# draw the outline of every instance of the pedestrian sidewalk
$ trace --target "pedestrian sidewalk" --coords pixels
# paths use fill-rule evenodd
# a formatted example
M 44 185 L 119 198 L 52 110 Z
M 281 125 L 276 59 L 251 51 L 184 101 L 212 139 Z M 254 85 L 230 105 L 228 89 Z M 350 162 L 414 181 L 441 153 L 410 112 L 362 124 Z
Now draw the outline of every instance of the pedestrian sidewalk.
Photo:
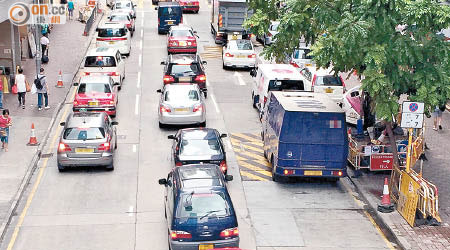
M 45 142 L 54 119 L 58 113 L 60 105 L 64 102 L 80 63 L 92 38 L 95 28 L 103 15 L 99 15 L 91 30 L 91 36 L 82 36 L 85 25 L 77 21 L 68 21 L 63 25 L 55 25 L 49 36 L 50 41 L 49 52 L 49 63 L 42 65 L 48 80 L 49 92 L 49 104 L 51 108 L 47 110 L 37 111 L 37 94 L 26 93 L 26 108 L 22 109 L 18 104 L 17 94 L 4 94 L 3 107 L 9 109 L 13 124 L 10 129 L 9 144 L 9 152 L 0 151 L 0 242 L 5 233 L 6 227 L 14 213 L 15 209 L 39 159 L 46 156 L 40 154 L 42 146 Z M 22 62 L 22 67 L 29 83 L 32 84 L 36 73 L 35 59 L 28 59 Z M 30 136 L 32 122 L 36 126 L 35 134 L 40 146 L 27 146 Z M 56 88 L 59 70 L 62 72 L 64 88 Z M 79 13 L 75 13 L 76 18 Z
M 429 249 L 450 249 L 450 164 L 450 155 L 448 149 L 450 145 L 450 112 L 444 112 L 442 122 L 443 130 L 433 131 L 433 121 L 430 117 L 425 119 L 425 140 L 429 149 L 424 152 L 429 161 L 424 161 L 423 168 L 423 175 L 426 180 L 430 181 L 438 187 L 439 193 L 439 211 L 441 216 L 442 222 L 440 226 L 420 226 L 411 228 L 402 216 L 396 211 L 386 214 L 381 213 L 376 211 L 377 206 L 381 201 L 384 179 L 386 177 L 390 178 L 390 173 L 370 172 L 364 172 L 361 177 L 351 179 L 356 186 L 358 190 L 368 202 L 381 221 L 390 231 L 404 249 L 422 250 Z M 416 172 L 420 171 L 418 163 L 414 168 Z M 350 167 L 349 176 L 355 175 Z

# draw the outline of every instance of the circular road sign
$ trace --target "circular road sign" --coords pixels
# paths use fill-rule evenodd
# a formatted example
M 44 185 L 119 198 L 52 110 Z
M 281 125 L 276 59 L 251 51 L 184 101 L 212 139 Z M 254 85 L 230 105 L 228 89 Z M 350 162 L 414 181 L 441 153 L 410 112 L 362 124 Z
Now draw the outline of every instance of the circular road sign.
M 409 110 L 412 112 L 414 112 L 418 110 L 418 104 L 416 103 L 411 103 L 409 106 Z

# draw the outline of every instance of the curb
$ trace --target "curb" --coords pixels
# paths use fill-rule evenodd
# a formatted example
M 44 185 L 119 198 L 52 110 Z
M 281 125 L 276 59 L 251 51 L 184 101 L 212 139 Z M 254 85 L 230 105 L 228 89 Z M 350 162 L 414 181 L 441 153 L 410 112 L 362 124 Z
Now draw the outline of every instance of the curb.
M 19 204 L 19 202 L 22 198 L 26 188 L 30 182 L 32 176 L 38 165 L 43 150 L 46 145 L 52 129 L 59 114 L 62 108 L 65 104 L 68 96 L 72 87 L 71 85 L 67 90 L 67 91 L 62 102 L 58 103 L 58 105 L 54 112 L 53 112 L 51 120 L 46 132 L 32 159 L 27 168 L 27 171 L 24 177 L 18 190 L 15 195 L 11 205 L 8 210 L 6 218 L 7 218 L 6 222 L 2 223 L 0 227 L 0 242 L 2 242 L 6 233 L 8 226 L 9 226 Z M 71 81 L 70 86 L 76 77 L 82 62 L 84 58 L 83 57 L 76 67 L 76 70 Z M 85 50 L 85 54 L 89 48 L 92 42 L 94 33 L 92 33 L 89 38 L 89 42 Z M 103 11 L 98 19 L 99 21 L 104 17 L 104 13 Z
M 371 211 L 368 211 L 371 215 L 376 217 L 375 222 L 380 226 L 388 231 L 388 232 L 393 238 L 398 247 L 402 249 L 410 249 L 410 247 L 403 244 L 403 240 L 398 237 L 392 229 L 388 225 L 385 218 L 384 219 L 377 210 L 377 206 L 376 208 L 370 201 L 372 199 L 368 197 L 364 191 L 363 193 L 363 188 L 359 187 L 359 184 L 357 180 L 353 180 L 353 178 L 349 177 L 348 176 L 349 181 L 353 184 L 357 192 L 361 195 L 362 199 L 366 202 L 367 206 L 369 206 Z

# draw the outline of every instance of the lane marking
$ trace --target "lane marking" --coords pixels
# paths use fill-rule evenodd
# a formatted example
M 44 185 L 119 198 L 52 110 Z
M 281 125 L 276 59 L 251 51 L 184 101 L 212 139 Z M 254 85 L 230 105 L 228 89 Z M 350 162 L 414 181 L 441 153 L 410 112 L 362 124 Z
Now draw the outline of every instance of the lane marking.
M 220 110 L 218 105 L 213 94 L 210 95 L 210 96 L 215 108 L 216 112 L 219 113 L 220 113 Z
M 354 192 L 350 189 L 345 181 L 341 181 L 342 184 L 349 194 L 358 205 L 359 207 L 363 209 L 364 213 L 369 220 L 375 228 L 389 249 L 394 250 L 396 249 L 392 244 L 387 238 L 386 236 L 370 214 L 369 212 L 364 209 L 364 205 L 360 200 L 355 197 Z
M 235 145 L 239 147 L 239 146 L 242 147 L 252 150 L 256 152 L 264 153 L 264 150 L 260 147 L 254 147 L 250 145 L 246 145 L 246 144 L 236 139 L 232 138 L 230 138 L 231 141 L 233 145 Z M 252 142 L 247 142 L 250 143 Z
M 141 80 L 141 71 L 139 71 L 138 74 L 137 81 L 137 85 L 136 85 L 138 89 L 140 88 Z
M 139 67 L 143 66 L 142 65 L 142 54 L 140 54 L 139 57 Z
M 134 143 L 132 149 L 133 153 L 136 153 L 137 151 L 137 145 L 135 144 Z
M 226 140 L 227 146 L 229 150 L 233 150 L 230 140 Z
M 256 166 L 249 163 L 245 161 L 246 159 L 239 156 L 235 156 L 237 157 L 239 166 L 258 173 L 269 177 L 272 177 L 272 173 L 267 170 Z M 242 170 L 240 171 L 246 171 L 244 170 L 240 169 Z
M 143 46 L 143 40 L 140 40 L 140 44 L 139 47 L 140 45 L 140 50 L 142 50 Z
M 145 13 L 143 12 L 142 14 L 141 27 L 144 27 L 144 22 L 145 18 L 144 20 Z
M 139 94 L 136 94 L 135 110 L 135 115 L 138 115 L 139 113 L 139 98 L 140 98 Z
M 241 175 L 242 175 L 254 180 L 255 179 L 261 181 L 268 181 L 268 180 L 259 176 L 252 174 L 251 173 L 240 170 Z
M 133 216 L 133 210 L 134 212 L 133 206 L 130 206 L 128 212 L 128 216 L 131 216 L 129 217 Z
M 12 236 L 8 245 L 7 250 L 12 250 L 14 246 L 18 236 L 20 229 L 23 225 L 24 219 L 30 207 L 39 185 L 42 179 L 44 173 L 46 169 L 50 158 L 44 158 L 41 168 L 40 168 L 34 184 L 27 199 L 26 203 L 19 217 L 17 224 L 14 229 Z M 63 126 L 57 126 L 57 130 L 51 140 L 47 153 L 52 153 L 55 146 L 56 141 L 60 134 Z M 69 110 L 70 105 L 67 105 L 59 122 L 65 121 Z M 70 100 L 71 102 L 74 98 L 76 92 L 74 88 Z
M 141 29 L 141 38 L 143 38 L 143 35 L 144 31 L 145 30 Z
M 242 74 L 236 71 L 235 72 L 233 76 L 237 78 L 238 81 L 237 82 L 238 84 L 237 85 L 245 86 L 246 84 L 244 80 L 242 78 Z
M 208 86 L 209 88 L 210 84 L 208 80 L 207 79 L 206 82 L 206 86 Z

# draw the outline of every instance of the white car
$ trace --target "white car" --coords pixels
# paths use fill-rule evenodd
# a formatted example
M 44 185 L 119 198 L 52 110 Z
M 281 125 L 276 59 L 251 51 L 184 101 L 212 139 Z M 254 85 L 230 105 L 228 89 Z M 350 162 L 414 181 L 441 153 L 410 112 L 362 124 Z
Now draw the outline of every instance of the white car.
M 118 48 L 121 54 L 124 55 L 129 56 L 131 49 L 131 35 L 129 30 L 126 25 L 127 24 L 115 22 L 103 22 L 98 25 L 97 32 L 96 43 L 96 47 L 111 47 Z
M 357 120 L 361 118 L 362 111 L 361 108 L 361 99 L 360 86 L 357 86 L 350 89 L 346 92 L 344 93 L 342 103 L 342 108 L 344 111 L 346 115 L 346 122 L 350 124 L 356 125 L 357 124 Z
M 136 18 L 136 12 L 135 8 L 136 6 L 132 1 L 126 0 L 120 0 L 122 1 L 116 0 L 114 3 L 113 8 L 114 12 L 116 10 L 126 10 L 130 13 L 133 18 Z
M 294 50 L 289 63 L 293 65 L 295 67 L 301 69 L 305 67 L 308 67 L 315 66 L 315 61 L 314 63 L 313 58 L 314 57 L 309 54 L 311 52 L 310 48 L 306 47 L 301 47 L 299 48 Z
M 250 40 L 242 39 L 238 39 L 234 40 L 230 40 L 227 44 L 223 49 L 223 68 L 225 69 L 229 67 L 240 68 L 254 68 L 256 64 L 256 54 L 253 45 Z
M 275 42 L 275 35 L 279 33 L 277 30 L 280 23 L 279 21 L 271 21 L 271 23 L 269 27 L 268 32 L 266 33 L 261 37 L 257 37 L 263 44 L 265 46 L 270 45 Z

